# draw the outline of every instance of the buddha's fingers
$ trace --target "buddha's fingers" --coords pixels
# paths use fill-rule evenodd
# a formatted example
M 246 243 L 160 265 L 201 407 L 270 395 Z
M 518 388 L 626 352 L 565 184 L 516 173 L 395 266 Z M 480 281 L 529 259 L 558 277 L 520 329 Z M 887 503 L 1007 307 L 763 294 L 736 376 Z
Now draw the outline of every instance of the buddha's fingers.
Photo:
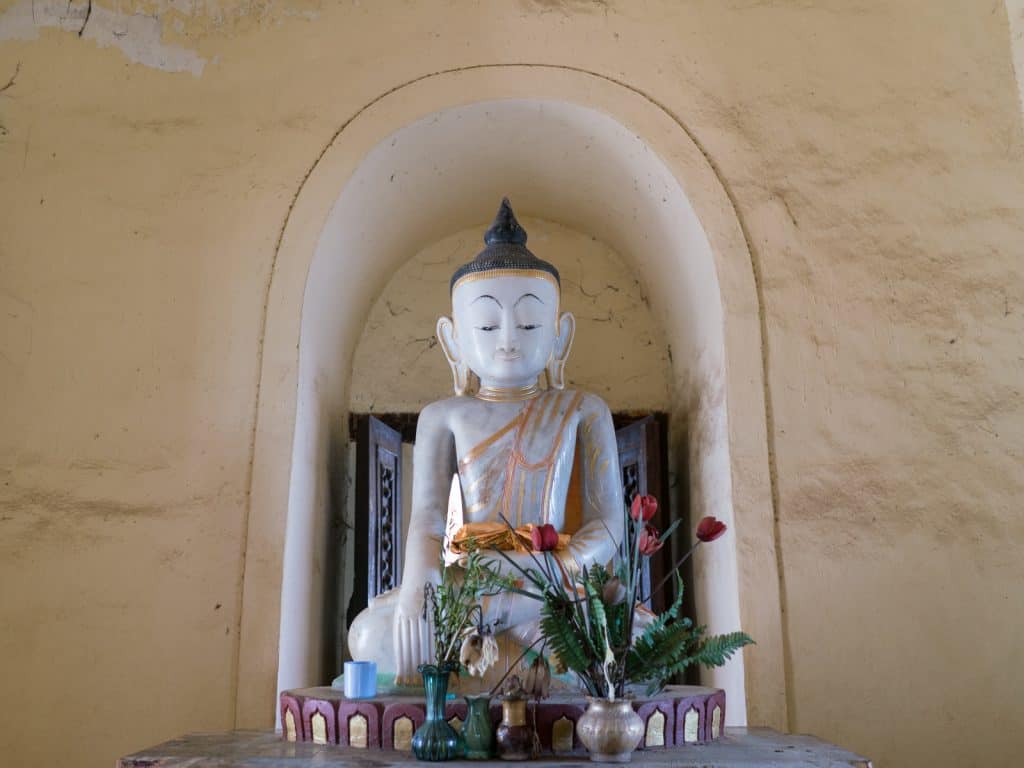
M 395 625 L 397 665 L 397 682 L 404 684 L 409 676 L 409 642 L 407 620 L 403 617 L 399 617 Z
M 396 681 L 403 684 L 416 684 L 415 674 L 419 665 L 426 662 L 429 657 L 429 636 L 425 630 L 424 623 L 417 617 L 400 617 L 396 623 L 397 637 L 396 647 L 397 663 Z

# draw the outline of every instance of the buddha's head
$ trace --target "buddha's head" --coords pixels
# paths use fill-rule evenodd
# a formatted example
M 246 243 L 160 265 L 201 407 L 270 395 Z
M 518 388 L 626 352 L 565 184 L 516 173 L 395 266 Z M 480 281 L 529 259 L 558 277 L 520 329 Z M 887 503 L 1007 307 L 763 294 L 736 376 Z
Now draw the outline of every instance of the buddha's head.
M 557 268 L 533 255 L 525 246 L 527 234 L 516 220 L 508 200 L 504 199 L 493 224 L 484 236 L 485 248 L 473 260 L 457 269 L 451 280 L 452 318 L 440 317 L 437 326 L 437 337 L 453 372 L 456 394 L 465 394 L 476 387 L 475 377 L 484 388 L 492 390 L 530 389 L 536 385 L 540 376 L 546 373 L 549 387 L 564 388 L 564 368 L 575 330 L 575 319 L 570 313 L 559 313 L 560 281 Z

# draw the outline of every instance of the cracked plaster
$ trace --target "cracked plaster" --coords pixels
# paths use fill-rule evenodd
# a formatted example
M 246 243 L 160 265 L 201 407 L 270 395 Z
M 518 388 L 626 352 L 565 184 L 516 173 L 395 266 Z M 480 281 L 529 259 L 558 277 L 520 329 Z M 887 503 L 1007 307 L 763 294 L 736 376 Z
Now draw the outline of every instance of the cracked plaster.
M 120 50 L 130 61 L 167 72 L 188 72 L 197 77 L 202 75 L 207 60 L 188 48 L 171 45 L 163 41 L 164 27 L 161 15 L 134 11 L 122 11 L 108 8 L 91 0 L 22 0 L 6 10 L 0 17 L 0 40 L 36 40 L 41 29 L 56 29 L 95 43 L 99 48 L 114 47 Z

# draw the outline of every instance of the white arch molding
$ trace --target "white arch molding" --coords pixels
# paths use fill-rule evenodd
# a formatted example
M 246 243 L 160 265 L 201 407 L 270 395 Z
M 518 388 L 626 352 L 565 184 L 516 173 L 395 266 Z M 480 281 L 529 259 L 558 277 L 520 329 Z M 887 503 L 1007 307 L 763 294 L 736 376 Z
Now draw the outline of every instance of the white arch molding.
M 360 111 L 334 137 L 302 184 L 285 223 L 268 291 L 247 530 L 237 677 L 237 727 L 266 726 L 273 718 L 277 688 L 319 682 L 320 579 L 329 469 L 347 438 L 348 367 L 368 309 L 394 269 L 428 242 L 491 219 L 495 201 L 507 193 L 517 202 L 517 212 L 555 220 L 606 241 L 634 265 L 673 348 L 675 435 L 686 433 L 694 514 L 714 514 L 730 523 L 734 534 L 715 544 L 697 564 L 698 612 L 713 632 L 745 628 L 759 643 L 708 680 L 728 690 L 730 721 L 786 727 L 786 698 L 782 628 L 768 456 L 759 305 L 751 258 L 737 215 L 714 168 L 675 116 L 633 89 L 595 74 L 549 66 L 509 65 L 456 70 L 427 76 L 388 92 Z

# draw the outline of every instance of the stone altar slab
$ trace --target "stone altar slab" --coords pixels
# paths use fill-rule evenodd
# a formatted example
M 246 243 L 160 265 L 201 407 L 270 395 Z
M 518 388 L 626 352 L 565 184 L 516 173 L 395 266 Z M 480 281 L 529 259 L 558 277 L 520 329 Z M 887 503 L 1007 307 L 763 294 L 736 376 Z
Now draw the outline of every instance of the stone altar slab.
M 302 768 L 315 765 L 319 768 L 405 768 L 419 764 L 411 754 L 402 752 L 352 749 L 306 742 L 288 742 L 272 731 L 237 731 L 224 733 L 187 735 L 121 758 L 117 764 L 119 768 Z M 868 759 L 810 736 L 781 734 L 768 728 L 724 728 L 723 737 L 718 742 L 688 747 L 684 750 L 648 750 L 635 752 L 633 765 L 678 766 L 682 768 L 872 768 Z M 587 756 L 555 757 L 523 763 L 538 768 L 569 766 L 580 768 L 591 764 Z M 511 764 L 495 761 L 455 761 L 452 765 L 497 767 Z

